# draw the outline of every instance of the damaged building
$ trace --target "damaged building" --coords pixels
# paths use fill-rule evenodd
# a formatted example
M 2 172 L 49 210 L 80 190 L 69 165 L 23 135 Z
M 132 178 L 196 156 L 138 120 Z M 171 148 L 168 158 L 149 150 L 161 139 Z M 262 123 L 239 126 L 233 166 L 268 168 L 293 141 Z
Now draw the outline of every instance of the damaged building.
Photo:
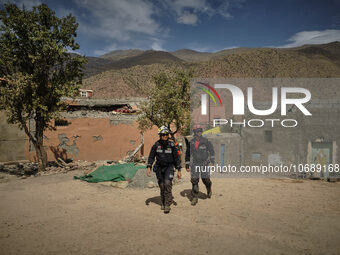
M 277 85 L 292 83 L 297 87 L 304 87 L 309 89 L 312 96 L 306 107 L 312 115 L 306 116 L 294 105 L 289 105 L 286 116 L 282 116 L 280 105 L 271 116 L 253 115 L 246 106 L 244 115 L 234 116 L 230 113 L 232 99 L 230 95 L 227 101 L 224 97 L 224 102 L 229 102 L 224 106 L 229 109 L 225 111 L 229 122 L 219 126 L 219 130 L 206 135 L 213 144 L 215 149 L 216 161 L 219 165 L 251 166 L 270 165 L 284 165 L 291 166 L 290 172 L 299 174 L 308 168 L 311 164 L 323 166 L 338 167 L 340 155 L 339 147 L 340 141 L 340 100 L 337 94 L 339 79 L 309 79 L 291 80 L 287 79 Z M 252 84 L 256 84 L 256 89 L 261 92 L 254 103 L 255 109 L 264 110 L 271 108 L 273 102 L 268 100 L 271 96 L 269 82 L 261 84 L 256 80 L 252 80 Z M 330 178 L 335 176 L 340 177 L 339 173 L 331 173 L 323 168 L 321 172 L 307 173 L 310 178 Z M 206 126 L 214 121 L 216 114 L 212 114 L 209 121 L 201 122 L 199 118 L 193 119 L 199 123 Z M 217 112 L 211 102 L 211 112 Z M 240 86 L 246 95 L 246 86 Z M 231 128 L 230 119 L 234 119 L 234 124 Z M 274 123 L 268 119 L 275 119 Z
M 137 156 L 144 156 L 144 151 L 149 151 L 153 143 L 158 137 L 156 127 L 142 134 L 138 128 L 137 117 L 138 119 L 138 106 L 144 99 L 139 98 L 127 100 L 109 99 L 97 99 L 79 98 L 73 100 L 69 99 L 65 99 L 68 104 L 67 111 L 61 113 L 61 118 L 53 121 L 52 124 L 55 130 L 46 130 L 44 133 L 44 145 L 48 156 L 48 160 L 55 160 L 56 158 L 93 161 L 98 160 L 119 160 L 131 154 L 143 141 L 143 145 L 138 152 Z M 1 136 L 0 161 L 7 161 L 25 159 L 36 161 L 36 156 L 34 146 L 29 141 L 24 133 L 14 125 L 7 124 L 4 113 L 1 113 Z M 29 127 L 31 132 L 34 132 L 34 123 L 30 120 Z

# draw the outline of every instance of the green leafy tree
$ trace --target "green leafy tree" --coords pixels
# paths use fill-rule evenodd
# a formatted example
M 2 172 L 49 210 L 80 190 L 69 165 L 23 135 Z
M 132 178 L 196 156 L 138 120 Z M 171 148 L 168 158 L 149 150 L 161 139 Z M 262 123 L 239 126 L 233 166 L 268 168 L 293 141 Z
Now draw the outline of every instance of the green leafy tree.
M 18 124 L 25 132 L 36 149 L 36 155 L 39 162 L 39 170 L 44 170 L 47 164 L 47 156 L 43 146 L 43 132 L 48 128 L 52 128 L 51 122 L 65 106 L 61 98 L 65 96 L 72 96 L 78 93 L 83 73 L 82 66 L 85 62 L 85 58 L 77 55 L 68 53 L 68 50 L 76 50 L 80 46 L 75 42 L 76 32 L 78 25 L 75 19 L 71 14 L 62 18 L 57 18 L 55 14 L 45 3 L 27 10 L 23 5 L 22 9 L 13 4 L 5 4 L 0 14 L 0 110 L 5 110 L 7 115 L 7 122 L 14 124 Z M 34 123 L 33 133 L 28 124 L 29 121 Z
M 192 77 L 192 71 L 176 70 L 169 74 L 161 73 L 153 77 L 155 85 L 151 93 L 149 100 L 140 106 L 142 114 L 140 116 L 138 121 L 140 130 L 144 131 L 151 128 L 154 125 L 160 127 L 164 125 L 168 127 L 171 132 L 172 137 L 178 132 L 184 133 L 190 125 L 190 80 Z

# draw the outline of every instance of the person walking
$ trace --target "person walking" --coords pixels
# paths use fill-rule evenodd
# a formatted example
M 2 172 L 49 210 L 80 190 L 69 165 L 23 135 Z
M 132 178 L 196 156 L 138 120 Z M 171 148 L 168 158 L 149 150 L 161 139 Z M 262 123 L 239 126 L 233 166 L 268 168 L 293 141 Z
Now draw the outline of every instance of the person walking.
M 181 176 L 181 160 L 176 147 L 172 141 L 169 141 L 169 137 L 170 131 L 166 126 L 162 126 L 158 131 L 160 138 L 152 147 L 149 155 L 147 167 L 147 176 L 151 177 L 151 168 L 154 162 L 153 170 L 156 174 L 157 179 L 160 190 L 161 200 L 161 209 L 166 213 L 170 213 L 170 206 L 172 203 L 173 196 L 172 195 L 172 182 L 174 175 L 174 168 L 178 169 L 177 176 L 180 180 Z
M 200 176 L 202 178 L 202 182 L 205 184 L 207 191 L 207 197 L 211 199 L 212 193 L 212 183 L 210 179 L 209 164 L 215 164 L 215 156 L 214 149 L 210 141 L 206 138 L 202 136 L 203 128 L 199 125 L 195 125 L 193 128 L 194 138 L 188 143 L 185 158 L 186 171 L 191 173 L 192 193 L 193 197 L 191 203 L 194 207 L 198 202 L 199 185 L 198 185 Z M 192 159 L 192 164 L 190 169 L 190 159 Z

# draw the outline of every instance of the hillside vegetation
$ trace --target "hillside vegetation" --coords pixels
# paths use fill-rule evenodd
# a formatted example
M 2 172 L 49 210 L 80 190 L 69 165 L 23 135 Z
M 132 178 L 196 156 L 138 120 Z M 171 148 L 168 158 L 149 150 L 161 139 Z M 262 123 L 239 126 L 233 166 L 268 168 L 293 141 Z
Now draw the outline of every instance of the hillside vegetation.
M 282 78 L 299 77 L 320 77 L 324 78 L 331 77 L 340 77 L 340 42 L 334 42 L 329 44 L 317 45 L 306 45 L 301 47 L 288 49 L 268 48 L 257 48 L 253 49 L 245 48 L 225 50 L 217 53 L 202 53 L 203 55 L 194 51 L 186 50 L 178 51 L 173 55 L 167 52 L 161 52 L 147 51 L 132 57 L 128 57 L 118 60 L 114 68 L 90 77 L 84 80 L 83 88 L 93 89 L 96 98 L 113 98 L 146 96 L 152 87 L 152 76 L 157 73 L 162 72 L 170 72 L 173 68 L 182 69 L 186 69 L 193 68 L 195 77 L 208 78 L 213 78 L 234 77 L 247 78 L 252 77 L 271 78 L 278 77 Z M 201 57 L 207 59 L 204 61 L 188 61 Z

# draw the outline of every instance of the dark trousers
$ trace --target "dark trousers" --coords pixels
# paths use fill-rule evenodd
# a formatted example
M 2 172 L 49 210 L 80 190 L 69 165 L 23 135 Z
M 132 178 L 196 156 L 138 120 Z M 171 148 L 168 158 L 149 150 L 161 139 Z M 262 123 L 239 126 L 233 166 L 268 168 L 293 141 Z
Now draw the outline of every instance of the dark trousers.
M 194 163 L 191 167 L 191 177 L 192 189 L 192 193 L 194 197 L 198 197 L 199 190 L 199 186 L 198 185 L 200 177 L 201 177 L 202 181 L 203 182 L 207 189 L 207 190 L 211 188 L 212 183 L 210 179 L 210 173 L 208 170 L 208 165 L 206 164 Z M 199 168 L 196 168 L 196 166 L 199 166 Z
M 156 174 L 160 191 L 161 200 L 163 205 L 170 206 L 172 203 L 173 196 L 172 195 L 172 182 L 174 175 L 174 169 L 173 165 L 169 165 L 171 166 L 160 167 L 160 166 L 157 167 Z

